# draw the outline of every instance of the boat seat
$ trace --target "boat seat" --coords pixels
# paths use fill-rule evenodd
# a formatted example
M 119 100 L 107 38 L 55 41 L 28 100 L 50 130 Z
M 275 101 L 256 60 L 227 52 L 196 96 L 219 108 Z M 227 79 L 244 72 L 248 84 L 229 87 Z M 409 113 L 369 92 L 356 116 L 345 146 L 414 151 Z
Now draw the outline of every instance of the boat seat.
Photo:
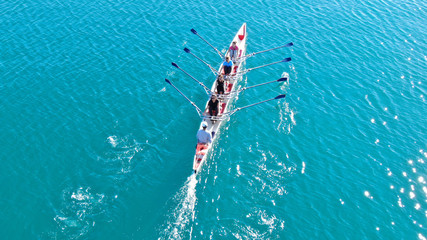
M 198 143 L 196 149 L 196 157 L 197 161 L 201 161 L 206 153 L 207 153 L 208 145 L 209 144 Z
M 226 103 L 225 102 L 221 104 L 221 107 L 220 114 L 223 114 L 226 106 Z
M 196 151 L 200 151 L 204 149 L 207 149 L 208 148 L 208 144 L 200 143 L 198 143 L 196 147 Z
M 228 84 L 228 86 L 227 91 L 230 92 L 232 90 L 233 84 L 232 83 Z

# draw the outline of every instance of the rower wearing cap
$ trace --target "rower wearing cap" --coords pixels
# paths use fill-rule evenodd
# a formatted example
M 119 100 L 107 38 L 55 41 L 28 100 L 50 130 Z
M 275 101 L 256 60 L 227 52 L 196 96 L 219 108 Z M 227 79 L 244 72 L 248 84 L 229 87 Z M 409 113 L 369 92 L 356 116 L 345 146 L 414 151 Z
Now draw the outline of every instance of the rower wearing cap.
M 210 133 L 206 131 L 208 125 L 206 121 L 203 121 L 201 125 L 203 127 L 197 133 L 196 137 L 197 137 L 198 144 L 208 144 L 212 142 L 212 137 Z

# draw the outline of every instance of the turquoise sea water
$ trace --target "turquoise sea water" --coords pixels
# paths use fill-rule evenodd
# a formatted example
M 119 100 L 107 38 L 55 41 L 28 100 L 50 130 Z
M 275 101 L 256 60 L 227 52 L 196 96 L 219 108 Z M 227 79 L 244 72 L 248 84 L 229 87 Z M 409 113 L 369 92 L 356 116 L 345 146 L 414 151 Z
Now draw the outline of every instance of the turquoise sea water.
M 0 2 L 0 239 L 393 239 L 427 239 L 427 112 L 426 97 L 427 47 L 426 2 L 422 1 L 210 1 L 75 1 L 39 1 L 13 0 Z M 284 71 L 290 74 L 289 84 L 275 84 L 248 90 L 240 95 L 235 105 L 243 106 L 287 92 L 286 99 L 238 112 L 223 127 L 214 149 L 199 175 L 191 176 L 196 133 L 200 120 L 191 105 L 163 81 L 165 77 L 170 79 L 199 106 L 205 105 L 206 96 L 201 87 L 169 64 L 173 61 L 209 86 L 213 80 L 208 68 L 183 51 L 184 46 L 217 68 L 220 61 L 214 50 L 189 31 L 193 27 L 217 48 L 223 51 L 243 22 L 247 22 L 249 54 L 293 41 L 293 47 L 262 54 L 247 60 L 246 67 L 254 67 L 290 56 L 294 61 L 249 72 L 240 86 L 248 86 L 277 79 Z

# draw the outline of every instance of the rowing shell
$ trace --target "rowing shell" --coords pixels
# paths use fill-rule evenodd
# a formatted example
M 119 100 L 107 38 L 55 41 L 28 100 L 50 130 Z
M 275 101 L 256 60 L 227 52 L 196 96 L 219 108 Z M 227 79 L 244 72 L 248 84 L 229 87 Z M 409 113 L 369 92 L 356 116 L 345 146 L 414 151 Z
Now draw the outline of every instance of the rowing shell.
M 224 82 L 225 92 L 224 96 L 219 96 L 218 100 L 220 100 L 218 117 L 213 117 L 212 119 L 209 115 L 208 108 L 209 99 L 206 104 L 204 113 L 202 114 L 205 116 L 202 121 L 209 123 L 206 131 L 211 133 L 212 137 L 212 143 L 208 144 L 197 144 L 196 151 L 193 162 L 193 167 L 194 173 L 198 173 L 206 160 L 208 154 L 212 148 L 213 144 L 218 137 L 218 133 L 223 122 L 227 121 L 227 118 L 221 118 L 222 114 L 227 112 L 233 98 L 230 93 L 234 92 L 236 85 L 243 79 L 243 75 L 239 73 L 243 67 L 245 62 L 244 57 L 246 54 L 246 44 L 247 36 L 246 23 L 244 23 L 234 37 L 230 44 L 235 41 L 239 49 L 237 54 L 239 59 L 244 59 L 241 61 L 236 61 L 233 65 L 232 71 L 228 80 Z M 211 89 L 211 92 L 215 93 L 217 85 L 216 86 L 217 81 L 215 79 Z M 223 66 L 221 65 L 218 71 L 219 73 L 223 73 Z M 230 55 L 228 50 L 227 50 L 226 56 Z M 202 122 L 199 127 L 202 128 Z

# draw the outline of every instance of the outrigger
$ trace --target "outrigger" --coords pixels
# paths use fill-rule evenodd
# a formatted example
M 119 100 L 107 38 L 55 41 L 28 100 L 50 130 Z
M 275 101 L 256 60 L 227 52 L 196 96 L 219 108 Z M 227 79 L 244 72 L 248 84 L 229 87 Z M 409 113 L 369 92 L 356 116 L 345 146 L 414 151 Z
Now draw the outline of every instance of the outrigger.
M 246 23 L 244 23 L 234 37 L 229 46 L 231 46 L 234 41 L 238 48 L 237 57 L 234 58 L 232 71 L 229 75 L 225 76 L 224 90 L 224 94 L 217 94 L 216 90 L 217 88 L 217 81 L 215 80 L 211 88 L 206 87 L 203 83 L 198 80 L 174 63 L 172 65 L 182 71 L 204 88 L 209 97 L 214 94 L 218 95 L 219 102 L 219 111 L 217 116 L 210 116 L 208 110 L 208 101 L 203 111 L 166 78 L 165 81 L 178 91 L 182 96 L 194 106 L 199 115 L 202 119 L 199 130 L 204 122 L 208 124 L 206 131 L 212 134 L 212 143 L 204 144 L 201 143 L 197 144 L 196 151 L 193 161 L 193 170 L 196 175 L 199 172 L 206 159 L 209 152 L 212 148 L 214 142 L 217 138 L 221 125 L 229 119 L 231 115 L 240 110 L 270 101 L 285 98 L 285 93 L 272 98 L 256 103 L 250 105 L 229 110 L 231 102 L 241 92 L 248 89 L 276 82 L 283 82 L 288 80 L 288 75 L 284 76 L 280 79 L 248 87 L 244 87 L 240 89 L 236 89 L 237 84 L 243 79 L 243 75 L 250 71 L 275 64 L 292 61 L 290 57 L 284 59 L 279 61 L 248 69 L 243 69 L 245 64 L 246 59 L 258 54 L 285 47 L 293 46 L 292 42 L 270 49 L 246 55 L 246 44 L 247 38 Z M 183 48 L 185 52 L 190 54 L 209 67 L 212 72 L 216 77 L 220 75 L 225 75 L 223 65 L 219 67 L 218 71 L 210 65 L 198 57 L 187 48 Z M 224 61 L 226 56 L 231 56 L 228 49 L 224 55 L 207 41 L 198 34 L 196 30 L 191 29 L 191 32 L 199 37 L 215 50 Z

